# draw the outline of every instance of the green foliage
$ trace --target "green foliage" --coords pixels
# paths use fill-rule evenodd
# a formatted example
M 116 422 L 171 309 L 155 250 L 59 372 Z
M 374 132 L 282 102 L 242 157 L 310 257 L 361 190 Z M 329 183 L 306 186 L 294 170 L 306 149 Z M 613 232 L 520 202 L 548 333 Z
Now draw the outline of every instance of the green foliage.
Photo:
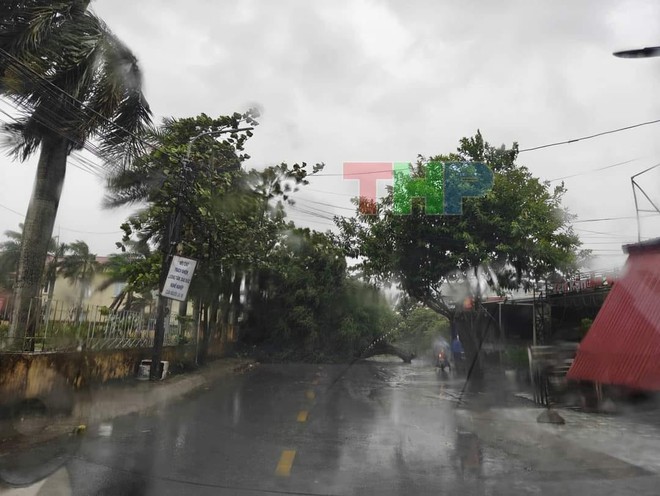
M 450 341 L 450 331 L 448 319 L 429 309 L 421 306 L 417 306 L 411 310 L 401 315 L 401 319 L 397 327 L 396 337 L 396 341 L 408 349 L 414 350 L 418 355 L 432 349 L 434 342 L 441 338 L 448 342 Z
M 317 361 L 349 359 L 361 354 L 373 340 L 392 329 L 396 321 L 396 317 L 383 296 L 377 289 L 358 280 L 347 278 L 346 265 L 342 252 L 328 235 L 302 229 L 292 229 L 270 257 L 267 267 L 259 272 L 260 284 L 254 288 L 243 338 L 244 344 L 258 346 L 270 352 L 270 360 L 275 356 L 279 359 Z
M 18 231 L 8 230 L 4 233 L 6 240 L 0 243 L 0 287 L 7 289 L 12 289 L 18 269 L 20 255 L 23 236 L 23 229 L 24 225 L 20 222 Z M 61 260 L 68 250 L 68 245 L 58 242 L 57 238 L 52 238 L 48 246 L 48 253 L 49 257 L 46 263 L 46 269 L 44 275 L 44 281 L 48 286 L 50 293 L 53 288 Z
M 503 364 L 506 368 L 515 369 L 526 369 L 529 365 L 529 358 L 528 353 L 526 348 L 522 346 L 508 346 L 504 352 L 503 357 Z
M 79 240 L 69 245 L 70 253 L 64 256 L 58 267 L 58 271 L 64 278 L 81 287 L 81 291 L 88 287 L 95 274 L 101 271 L 101 265 L 97 260 L 97 256 L 91 253 L 88 245 L 83 241 Z
M 12 151 L 24 160 L 37 149 L 47 135 L 59 135 L 67 137 L 69 151 L 80 148 L 92 134 L 98 138 L 105 156 L 115 161 L 128 158 L 143 147 L 138 135 L 150 122 L 150 110 L 141 91 L 141 75 L 135 56 L 88 7 L 89 1 L 69 0 L 54 2 L 46 0 L 11 0 L 0 3 L 0 48 L 4 53 L 0 60 L 0 94 L 10 96 L 27 110 L 27 115 L 14 124 L 4 125 L 12 141 Z M 110 126 L 105 119 L 113 121 L 118 125 Z M 61 98 L 62 94 L 69 94 L 74 98 Z
M 393 190 L 374 206 L 376 215 L 371 215 L 358 211 L 356 218 L 344 218 L 338 221 L 341 242 L 347 255 L 362 258 L 358 268 L 365 277 L 376 282 L 397 282 L 408 295 L 449 319 L 453 319 L 457 301 L 468 295 L 481 296 L 470 284 L 479 274 L 493 288 L 503 291 L 531 284 L 555 271 L 567 273 L 575 269 L 579 258 L 578 248 L 580 244 L 569 223 L 571 217 L 560 203 L 565 190 L 562 184 L 553 189 L 533 176 L 524 166 L 517 165 L 517 144 L 510 149 L 491 147 L 478 132 L 475 137 L 462 139 L 457 153 L 426 158 L 421 156 L 411 170 L 413 176 L 423 174 L 422 166 L 428 162 L 469 161 L 486 162 L 494 172 L 494 187 L 483 196 L 463 199 L 463 215 L 427 215 L 422 202 L 413 202 L 410 215 L 397 215 L 394 206 Z M 450 287 L 459 293 L 452 295 L 447 292 Z
M 593 319 L 589 318 L 582 318 L 580 322 L 580 328 L 579 326 L 580 333 L 582 337 L 585 337 L 591 327 L 593 323 Z
M 0 287 L 7 289 L 12 289 L 14 282 L 15 275 L 18 271 L 18 265 L 21 247 L 23 224 L 19 224 L 19 231 L 6 230 L 4 233 L 6 240 L 0 243 Z
M 255 111 L 214 118 L 204 115 L 182 119 L 166 119 L 161 127 L 149 134 L 148 139 L 155 148 L 140 156 L 130 169 L 119 172 L 109 179 L 108 207 L 139 203 L 147 205 L 121 226 L 125 234 L 119 248 L 129 252 L 132 243 L 159 248 L 141 260 L 131 260 L 122 273 L 131 288 L 158 288 L 162 262 L 169 255 L 175 253 L 195 259 L 197 266 L 189 294 L 202 318 L 202 333 L 205 343 L 213 331 L 238 322 L 239 317 L 246 317 L 248 311 L 241 299 L 241 285 L 252 286 L 249 295 L 255 301 L 264 298 L 274 284 L 287 284 L 295 289 L 286 321 L 279 321 L 278 334 L 312 342 L 319 333 L 310 314 L 321 304 L 322 295 L 296 282 L 301 274 L 280 275 L 279 268 L 288 266 L 287 257 L 306 256 L 297 253 L 286 234 L 292 227 L 285 222 L 283 203 L 291 201 L 290 195 L 308 182 L 307 176 L 322 169 L 322 164 L 315 165 L 310 172 L 306 163 L 290 165 L 284 163 L 261 170 L 243 171 L 240 164 L 249 157 L 242 151 L 252 132 L 244 127 L 257 125 Z M 316 262 L 307 258 L 305 263 L 311 268 Z M 309 336 L 303 332 L 308 326 L 313 330 Z M 171 241 L 173 235 L 177 240 L 176 247 Z
M 151 112 L 142 92 L 142 77 L 136 57 L 109 29 L 106 24 L 89 10 L 89 0 L 7 0 L 0 3 L 0 94 L 20 107 L 19 118 L 0 127 L 6 138 L 2 143 L 14 157 L 24 161 L 40 148 L 41 152 L 31 203 L 41 207 L 28 209 L 17 277 L 16 295 L 12 327 L 12 334 L 33 333 L 35 328 L 28 324 L 29 304 L 39 293 L 46 267 L 47 251 L 58 209 L 68 157 L 72 151 L 98 146 L 98 155 L 109 164 L 108 169 L 124 168 L 143 149 L 142 132 L 151 125 Z M 92 138 L 97 145 L 89 145 Z

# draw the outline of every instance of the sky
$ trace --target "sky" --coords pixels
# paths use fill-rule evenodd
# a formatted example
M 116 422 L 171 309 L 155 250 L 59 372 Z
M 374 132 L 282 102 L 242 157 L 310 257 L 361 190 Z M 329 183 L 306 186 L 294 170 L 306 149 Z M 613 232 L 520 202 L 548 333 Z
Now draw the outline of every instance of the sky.
M 453 152 L 462 137 L 474 135 L 478 129 L 492 145 L 519 143 L 521 149 L 563 141 L 660 118 L 660 58 L 627 60 L 611 56 L 617 50 L 660 45 L 660 3 L 654 0 L 614 1 L 605 0 L 559 1 L 520 0 L 441 2 L 434 1 L 358 0 L 315 1 L 303 0 L 167 0 L 94 0 L 91 7 L 136 54 L 143 70 L 146 94 L 156 119 L 204 114 L 225 115 L 257 105 L 262 109 L 260 124 L 245 150 L 252 156 L 246 166 L 260 168 L 282 162 L 326 163 L 325 171 L 294 197 L 298 201 L 288 214 L 297 224 L 321 230 L 332 229 L 332 215 L 352 215 L 351 197 L 358 195 L 358 182 L 342 179 L 343 162 L 411 162 L 418 156 Z M 565 177 L 565 205 L 576 217 L 575 227 L 586 247 L 594 250 L 593 270 L 615 268 L 625 261 L 620 245 L 638 240 L 631 176 L 660 162 L 660 123 L 570 144 L 521 153 L 518 162 L 546 181 Z M 65 243 L 83 238 L 98 255 L 113 253 L 120 236 L 119 227 L 131 210 L 103 210 L 104 181 L 78 168 L 80 160 L 72 159 L 65 182 L 55 232 Z M 0 155 L 0 232 L 16 228 L 27 210 L 37 159 L 21 163 Z M 660 205 L 660 167 L 636 179 L 656 205 Z M 660 215 L 642 213 L 641 239 L 660 236 Z M 0 103 L 0 110 L 11 110 L 7 103 Z M 640 200 L 639 208 L 651 208 Z

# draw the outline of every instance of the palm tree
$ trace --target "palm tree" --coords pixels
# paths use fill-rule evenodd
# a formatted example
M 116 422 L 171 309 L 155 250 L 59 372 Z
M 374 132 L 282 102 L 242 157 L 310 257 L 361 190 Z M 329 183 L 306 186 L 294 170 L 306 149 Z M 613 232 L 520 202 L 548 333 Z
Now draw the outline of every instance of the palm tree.
M 148 284 L 136 284 L 134 275 L 145 269 L 144 265 L 150 263 L 149 258 L 152 254 L 148 242 L 130 241 L 125 243 L 129 250 L 128 252 L 110 255 L 108 262 L 103 268 L 103 272 L 107 277 L 98 285 L 97 290 L 102 291 L 114 284 L 121 283 L 126 284 L 116 296 L 110 306 L 110 310 L 118 310 L 123 303 L 123 310 L 131 310 L 136 311 L 144 309 L 149 300 L 150 288 Z
M 18 231 L 8 230 L 3 233 L 7 239 L 0 244 L 0 287 L 7 289 L 12 289 L 14 279 L 18 270 L 19 261 L 23 236 L 23 224 L 21 223 Z M 63 243 L 59 243 L 57 238 L 53 237 L 50 241 L 48 251 L 49 260 L 47 260 L 45 272 L 45 281 L 49 291 L 49 297 L 52 296 L 52 290 L 54 287 L 57 271 L 58 264 L 68 247 Z
M 151 124 L 149 108 L 141 91 L 141 76 L 135 56 L 107 27 L 102 21 L 88 10 L 90 0 L 3 0 L 0 4 L 0 94 L 10 98 L 24 113 L 15 123 L 4 126 L 16 158 L 25 159 L 40 148 L 40 154 L 32 197 L 25 221 L 24 241 L 19 259 L 14 310 L 10 335 L 15 337 L 21 329 L 29 338 L 34 332 L 34 321 L 28 322 L 30 300 L 38 295 L 57 212 L 69 154 L 84 147 L 92 146 L 88 140 L 95 137 L 100 146 L 97 150 L 107 162 L 125 167 L 129 160 L 142 150 L 141 132 Z
M 80 287 L 79 299 L 76 308 L 76 322 L 79 321 L 86 292 L 90 289 L 90 285 L 94 275 L 101 271 L 102 267 L 95 254 L 90 253 L 89 246 L 83 241 L 78 240 L 69 245 L 69 254 L 65 255 L 61 261 L 58 271 L 64 278 L 68 279 L 71 283 Z
M 0 287 L 10 290 L 13 286 L 15 277 L 18 270 L 18 263 L 20 254 L 22 238 L 23 224 L 19 224 L 19 231 L 8 230 L 3 233 L 7 239 L 0 244 Z
M 45 280 L 48 293 L 46 310 L 49 312 L 51 307 L 54 294 L 54 290 L 59 268 L 62 261 L 69 249 L 68 245 L 64 243 L 60 243 L 57 238 L 52 238 L 49 250 L 49 256 L 45 271 Z

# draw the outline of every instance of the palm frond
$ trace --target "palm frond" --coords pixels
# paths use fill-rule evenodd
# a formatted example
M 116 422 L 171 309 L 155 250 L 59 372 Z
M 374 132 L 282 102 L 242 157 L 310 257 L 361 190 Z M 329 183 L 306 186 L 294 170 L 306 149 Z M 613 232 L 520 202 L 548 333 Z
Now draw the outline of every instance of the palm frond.
M 19 160 L 24 161 L 37 150 L 41 142 L 41 133 L 35 132 L 34 121 L 29 118 L 22 118 L 13 123 L 5 123 L 2 127 L 2 138 L 0 138 L 0 147 L 7 150 L 8 155 L 12 156 Z
M 99 134 L 101 141 L 101 149 L 115 161 L 120 161 L 125 164 L 145 151 L 144 137 L 152 127 L 151 110 L 142 92 L 142 75 L 136 58 L 126 45 L 106 28 L 103 73 L 103 78 L 99 80 L 96 93 L 90 103 L 90 107 L 113 122 L 105 125 Z
M 107 27 L 99 18 L 87 10 L 90 0 L 7 0 L 0 5 L 0 93 L 13 99 L 33 120 L 23 119 L 20 124 L 5 128 L 9 138 L 5 144 L 17 157 L 24 158 L 35 151 L 44 135 L 55 133 L 66 137 L 70 142 L 69 151 L 81 148 L 90 137 L 97 136 L 101 143 L 101 152 L 108 157 L 108 164 L 119 164 L 121 169 L 135 156 L 143 151 L 144 144 L 140 136 L 151 127 L 151 112 L 141 90 L 142 78 L 135 56 Z

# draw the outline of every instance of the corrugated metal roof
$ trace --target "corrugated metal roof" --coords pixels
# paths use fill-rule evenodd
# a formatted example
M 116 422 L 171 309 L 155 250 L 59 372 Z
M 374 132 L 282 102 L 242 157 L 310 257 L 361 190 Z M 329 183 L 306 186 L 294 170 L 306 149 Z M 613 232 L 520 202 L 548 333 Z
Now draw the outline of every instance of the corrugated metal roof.
M 593 381 L 605 384 L 616 384 L 644 390 L 660 390 L 660 252 L 657 245 L 652 248 L 647 245 L 640 249 L 628 250 L 629 256 L 624 274 L 613 287 L 587 334 L 580 345 L 576 358 L 568 373 L 568 379 Z

